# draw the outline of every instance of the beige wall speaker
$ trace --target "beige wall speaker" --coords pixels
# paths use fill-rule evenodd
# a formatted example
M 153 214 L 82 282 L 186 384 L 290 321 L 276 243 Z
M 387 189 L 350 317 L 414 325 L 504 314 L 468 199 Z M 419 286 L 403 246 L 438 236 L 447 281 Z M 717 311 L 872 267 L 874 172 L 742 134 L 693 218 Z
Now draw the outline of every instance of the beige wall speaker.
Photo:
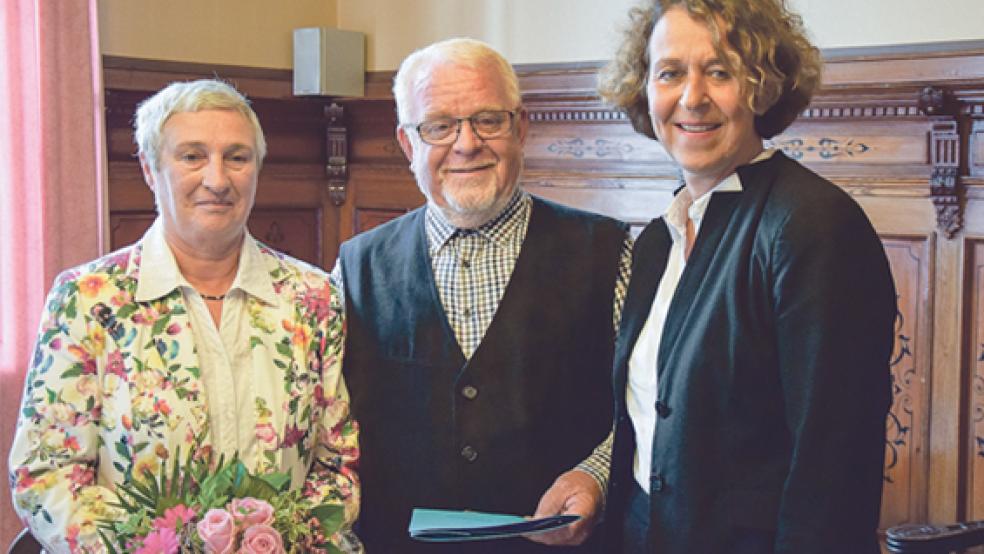
M 293 95 L 356 96 L 364 96 L 365 62 L 365 35 L 359 32 L 320 27 L 313 28 L 301 28 L 293 30 Z

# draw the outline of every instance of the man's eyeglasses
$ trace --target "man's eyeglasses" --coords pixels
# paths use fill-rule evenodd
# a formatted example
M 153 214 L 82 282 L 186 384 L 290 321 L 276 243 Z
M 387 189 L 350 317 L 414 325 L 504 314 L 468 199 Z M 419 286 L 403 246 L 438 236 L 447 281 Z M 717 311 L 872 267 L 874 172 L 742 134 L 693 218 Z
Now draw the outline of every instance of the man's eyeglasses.
M 454 143 L 460 134 L 462 123 L 467 120 L 470 124 L 474 133 L 483 140 L 489 140 L 503 137 L 512 131 L 516 112 L 504 110 L 490 110 L 478 112 L 467 117 L 439 117 L 423 121 L 414 127 L 422 140 L 426 143 L 433 145 L 448 145 Z

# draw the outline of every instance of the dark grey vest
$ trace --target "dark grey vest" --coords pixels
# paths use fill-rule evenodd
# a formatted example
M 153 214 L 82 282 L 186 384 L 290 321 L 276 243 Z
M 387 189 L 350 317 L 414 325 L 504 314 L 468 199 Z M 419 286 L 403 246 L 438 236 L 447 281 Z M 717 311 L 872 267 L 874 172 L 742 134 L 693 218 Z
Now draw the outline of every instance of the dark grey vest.
M 411 507 L 453 508 L 532 515 L 541 495 L 559 475 L 583 460 L 611 429 L 612 302 L 618 262 L 626 228 L 614 220 L 535 199 L 529 229 L 509 283 L 485 337 L 467 364 L 446 318 L 435 284 L 424 229 L 424 209 L 420 209 L 344 243 L 340 255 L 346 295 L 347 335 L 344 368 L 355 417 L 360 423 L 360 475 L 363 487 L 359 533 L 370 552 L 407 552 L 421 546 L 407 541 L 407 528 Z M 480 544 L 465 550 L 459 543 L 452 551 L 524 552 L 541 548 L 524 540 Z

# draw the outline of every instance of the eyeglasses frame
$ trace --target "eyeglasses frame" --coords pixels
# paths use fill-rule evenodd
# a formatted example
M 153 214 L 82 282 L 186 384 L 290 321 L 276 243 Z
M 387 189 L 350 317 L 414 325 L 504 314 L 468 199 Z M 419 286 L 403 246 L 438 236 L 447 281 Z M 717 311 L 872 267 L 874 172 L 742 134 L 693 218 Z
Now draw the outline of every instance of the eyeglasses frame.
M 405 129 L 412 128 L 423 143 L 433 146 L 447 146 L 455 143 L 459 139 L 464 120 L 468 122 L 474 135 L 484 142 L 505 137 L 515 129 L 516 121 L 517 117 L 522 113 L 522 107 L 518 107 L 513 110 L 480 110 L 468 116 L 460 117 L 448 117 L 448 119 L 454 119 L 456 126 L 454 133 L 449 133 L 446 137 L 454 137 L 450 140 L 444 139 L 440 142 L 432 142 L 424 138 L 419 129 L 429 120 L 422 121 L 418 123 L 406 123 L 400 126 Z M 495 113 L 502 112 L 508 114 L 509 121 L 508 128 L 500 135 L 489 137 L 482 136 L 478 131 L 475 126 L 474 118 L 480 114 L 491 112 Z

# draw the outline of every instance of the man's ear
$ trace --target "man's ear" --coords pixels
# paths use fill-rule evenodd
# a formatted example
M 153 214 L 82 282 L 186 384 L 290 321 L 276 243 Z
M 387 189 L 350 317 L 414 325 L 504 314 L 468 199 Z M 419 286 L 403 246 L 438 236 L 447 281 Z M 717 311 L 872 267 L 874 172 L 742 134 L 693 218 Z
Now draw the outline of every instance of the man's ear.
M 139 157 L 140 166 L 146 183 L 152 192 L 156 193 L 154 174 L 146 155 L 140 152 Z
M 413 165 L 413 145 L 410 137 L 407 133 L 404 127 L 400 126 L 397 129 L 396 135 L 400 146 L 409 162 Z
M 529 113 L 525 107 L 520 107 L 517 117 L 517 131 L 519 140 L 521 145 L 525 145 L 529 126 Z

